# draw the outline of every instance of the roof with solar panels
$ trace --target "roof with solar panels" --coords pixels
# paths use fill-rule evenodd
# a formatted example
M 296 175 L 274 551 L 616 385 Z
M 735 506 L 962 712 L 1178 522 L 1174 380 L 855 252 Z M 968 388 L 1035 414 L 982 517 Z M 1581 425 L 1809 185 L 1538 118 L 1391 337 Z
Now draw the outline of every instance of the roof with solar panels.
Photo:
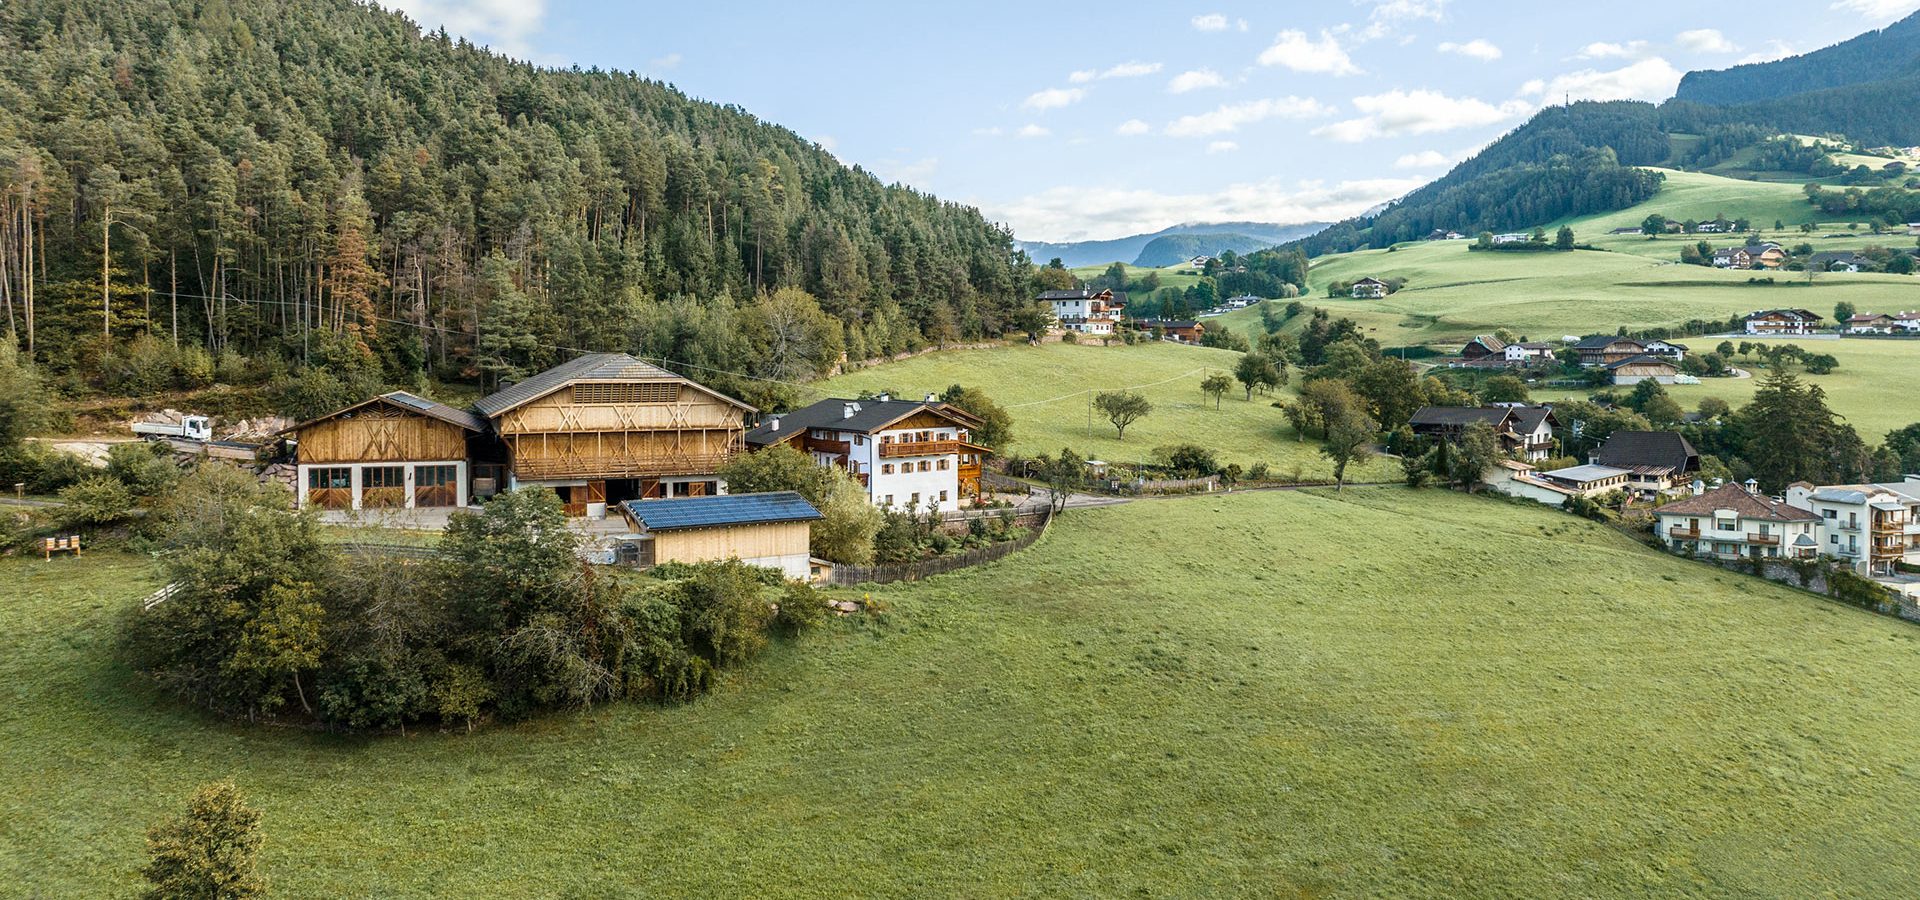
M 485 433 L 489 427 L 487 420 L 469 411 L 460 409 L 403 391 L 393 391 L 316 418 L 283 429 L 280 433 L 296 432 L 323 421 L 339 418 L 351 418 L 367 407 L 382 404 L 452 424 L 472 432 Z

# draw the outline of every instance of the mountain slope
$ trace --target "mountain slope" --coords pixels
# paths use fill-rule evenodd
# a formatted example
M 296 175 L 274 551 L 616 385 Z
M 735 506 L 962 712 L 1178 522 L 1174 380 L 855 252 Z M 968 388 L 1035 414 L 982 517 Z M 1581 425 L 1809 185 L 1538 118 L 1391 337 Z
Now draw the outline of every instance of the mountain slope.
M 1890 26 L 1811 53 L 1770 62 L 1737 66 L 1724 70 L 1691 72 L 1683 78 L 1675 96 L 1679 101 L 1722 106 L 1765 104 L 1787 95 L 1821 91 L 1884 80 L 1903 73 L 1913 73 L 1920 62 L 1920 12 Z
M 1133 265 L 1148 268 L 1159 268 L 1179 264 L 1200 256 L 1217 256 L 1228 251 L 1244 254 L 1271 246 L 1275 242 L 1239 234 L 1183 234 L 1159 236 L 1150 241 L 1133 261 Z
M 1150 233 L 1109 240 L 1073 242 L 1044 242 L 1016 241 L 1016 247 L 1026 251 L 1033 260 L 1041 263 L 1060 257 L 1068 268 L 1138 260 L 1149 244 L 1162 237 L 1185 235 L 1212 235 L 1232 240 L 1209 249 L 1207 242 L 1181 259 L 1199 255 L 1215 255 L 1227 249 L 1243 252 L 1242 246 L 1251 243 L 1247 249 L 1258 249 L 1281 244 L 1311 235 L 1326 227 L 1326 223 L 1310 223 L 1294 225 L 1247 222 L 1185 223 Z

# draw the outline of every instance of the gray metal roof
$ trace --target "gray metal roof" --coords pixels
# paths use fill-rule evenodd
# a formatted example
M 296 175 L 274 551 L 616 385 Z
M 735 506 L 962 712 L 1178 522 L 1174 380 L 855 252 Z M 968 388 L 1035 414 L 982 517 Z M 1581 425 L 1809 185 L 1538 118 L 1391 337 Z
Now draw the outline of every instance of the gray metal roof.
M 584 355 L 534 375 L 483 398 L 474 407 L 485 416 L 495 416 L 541 397 L 573 381 L 679 381 L 698 385 L 682 376 L 623 353 L 595 353 Z M 754 408 L 731 398 L 725 398 L 748 410 Z
M 1565 481 L 1582 483 L 1626 476 L 1632 474 L 1628 471 L 1608 466 L 1589 464 L 1543 473 L 1544 477 Z
M 729 495 L 661 500 L 634 500 L 622 504 L 627 512 L 645 531 L 654 532 L 730 526 L 819 520 L 824 516 L 797 492 L 787 492 Z
M 767 416 L 764 422 L 746 434 L 747 443 L 758 445 L 768 445 L 791 439 L 796 434 L 814 428 L 853 433 L 870 434 L 924 409 L 939 415 L 955 418 L 957 426 L 964 427 L 972 416 L 957 407 L 935 402 L 892 400 L 857 400 L 830 398 L 788 413 Z M 856 406 L 848 416 L 848 405 Z

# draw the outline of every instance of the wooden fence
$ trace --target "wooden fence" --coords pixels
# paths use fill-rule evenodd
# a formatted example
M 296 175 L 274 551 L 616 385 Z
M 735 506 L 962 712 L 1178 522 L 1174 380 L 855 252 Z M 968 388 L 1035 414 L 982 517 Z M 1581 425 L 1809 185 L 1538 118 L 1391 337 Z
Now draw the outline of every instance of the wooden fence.
M 1043 536 L 1053 515 L 1049 510 L 1040 514 L 1039 520 L 1026 534 L 1015 540 L 993 544 L 956 554 L 907 563 L 870 566 L 834 565 L 828 583 L 837 586 L 853 586 L 863 584 L 885 584 L 906 581 L 914 581 L 998 560 L 1029 547 Z

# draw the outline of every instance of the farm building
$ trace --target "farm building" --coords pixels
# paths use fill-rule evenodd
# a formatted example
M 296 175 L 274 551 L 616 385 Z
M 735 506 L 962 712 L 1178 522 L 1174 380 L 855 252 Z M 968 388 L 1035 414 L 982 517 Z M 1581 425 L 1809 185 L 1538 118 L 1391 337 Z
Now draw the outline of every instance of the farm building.
M 1554 430 L 1559 424 L 1550 407 L 1517 405 L 1476 408 L 1464 407 L 1424 407 L 1411 416 L 1410 427 L 1415 434 L 1423 437 L 1457 442 L 1468 427 L 1484 422 L 1493 429 L 1503 451 L 1522 456 L 1533 462 L 1550 457 L 1554 444 Z
M 1892 334 L 1897 326 L 1897 319 L 1892 315 L 1868 312 L 1853 315 L 1844 323 L 1849 334 Z
M 471 413 L 397 390 L 287 428 L 281 434 L 291 437 L 296 455 L 296 497 L 299 505 L 331 509 L 400 509 L 466 506 L 469 498 L 470 459 L 484 446 L 489 430 L 487 421 Z
M 1504 358 L 1511 363 L 1528 363 L 1538 361 L 1552 361 L 1560 345 L 1544 342 L 1523 342 L 1508 345 L 1503 349 Z
M 1582 366 L 1590 368 L 1601 367 L 1648 353 L 1648 346 L 1644 343 L 1630 339 L 1604 335 L 1584 337 L 1573 345 Z
M 692 563 L 736 559 L 751 565 L 780 569 L 788 579 L 810 581 L 812 565 L 809 550 L 812 523 L 824 517 L 797 492 L 777 492 L 760 494 L 723 495 L 663 500 L 631 500 L 620 505 L 621 512 L 641 539 L 636 542 L 640 566 L 651 566 L 669 562 Z
M 1359 280 L 1353 284 L 1350 293 L 1351 299 L 1384 299 L 1390 292 L 1389 285 L 1384 281 L 1370 277 Z
M 1679 368 L 1670 361 L 1661 357 L 1643 354 L 1604 366 L 1612 379 L 1612 383 L 1617 386 L 1631 386 L 1650 380 L 1665 385 L 1676 384 L 1680 374 Z
M 883 395 L 872 400 L 828 399 L 789 413 L 770 417 L 746 435 L 746 443 L 756 451 L 783 443 L 810 454 L 817 464 L 845 470 L 865 487 L 871 501 L 880 506 L 951 510 L 980 493 L 982 467 L 991 450 L 971 442 L 972 431 L 982 423 L 970 413 L 929 396 L 924 401 L 901 401 Z
M 1666 431 L 1614 431 L 1590 457 L 1591 463 L 1629 471 L 1629 487 L 1642 494 L 1656 495 L 1667 492 L 1689 481 L 1700 469 L 1700 457 L 1697 451 L 1682 434 Z
M 1777 309 L 1754 312 L 1745 318 L 1745 330 L 1748 335 L 1806 335 L 1815 333 L 1820 327 L 1824 319 L 1816 313 L 1802 309 Z
M 1198 343 L 1205 334 L 1205 324 L 1192 320 L 1152 319 L 1136 320 L 1134 327 L 1138 331 L 1159 333 L 1164 339 L 1182 343 Z
M 476 402 L 476 410 L 487 418 L 505 450 L 504 475 L 509 486 L 545 486 L 559 491 L 570 515 L 601 515 L 609 502 L 716 494 L 724 488 L 715 474 L 732 455 L 743 452 L 747 420 L 755 408 L 624 353 L 588 354 L 506 387 Z
M 1493 358 L 1505 358 L 1508 344 L 1499 338 L 1491 335 L 1482 335 L 1474 338 L 1465 345 L 1460 353 L 1461 359 L 1470 361 Z
M 1506 495 L 1528 499 L 1552 507 L 1563 507 L 1576 494 L 1569 489 L 1541 478 L 1533 465 L 1508 459 L 1500 459 L 1483 477 L 1482 486 L 1488 490 Z
M 1573 496 L 1592 497 L 1627 488 L 1631 475 L 1629 471 L 1608 466 L 1588 464 L 1538 474 L 1537 479 L 1570 492 Z

